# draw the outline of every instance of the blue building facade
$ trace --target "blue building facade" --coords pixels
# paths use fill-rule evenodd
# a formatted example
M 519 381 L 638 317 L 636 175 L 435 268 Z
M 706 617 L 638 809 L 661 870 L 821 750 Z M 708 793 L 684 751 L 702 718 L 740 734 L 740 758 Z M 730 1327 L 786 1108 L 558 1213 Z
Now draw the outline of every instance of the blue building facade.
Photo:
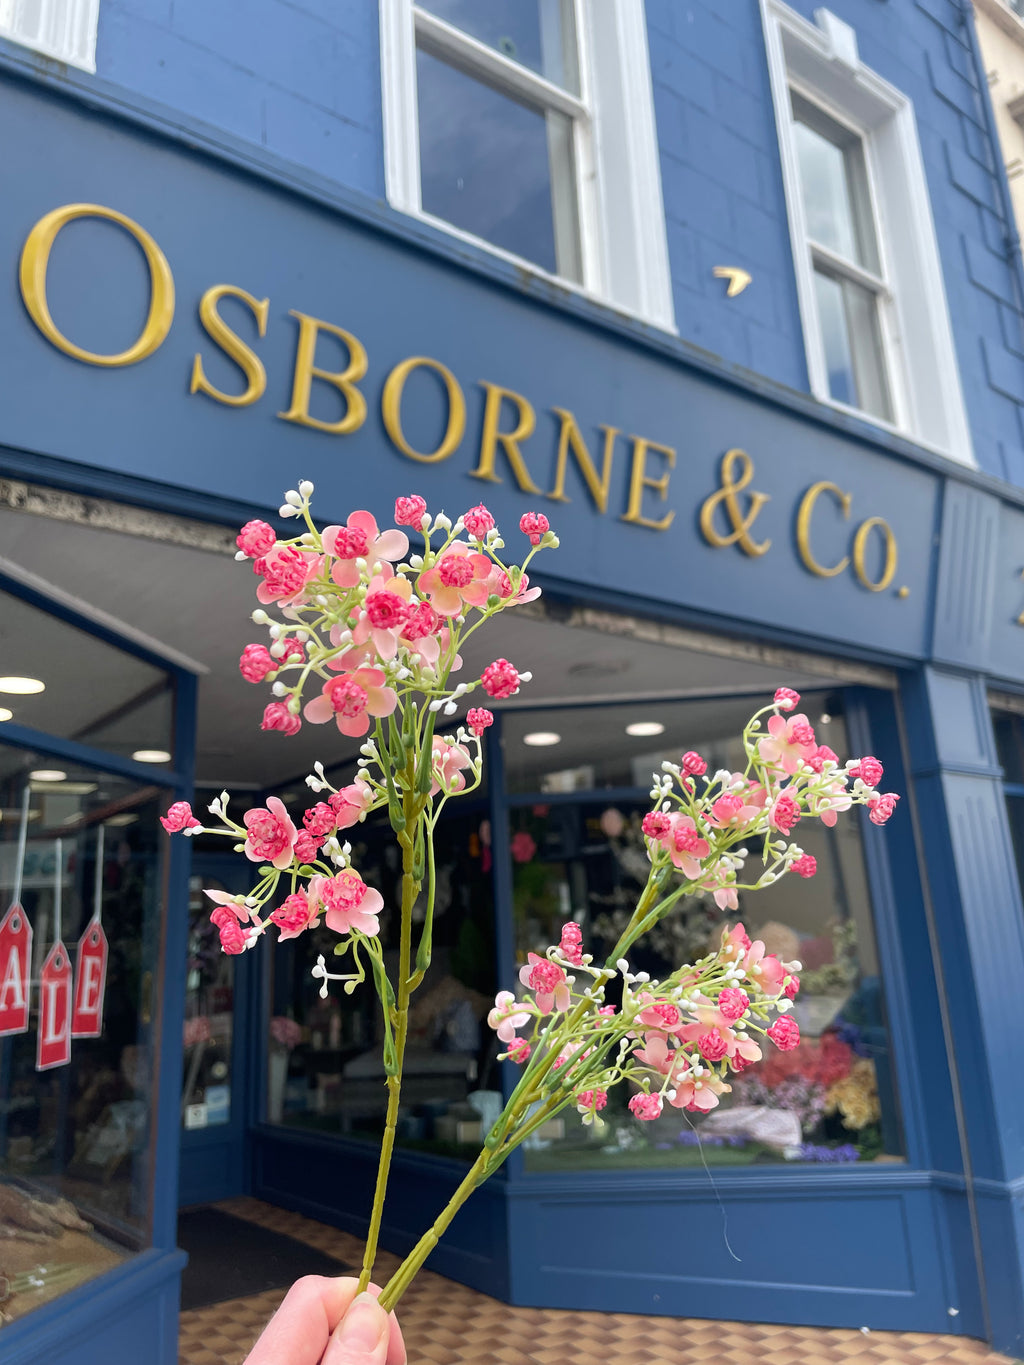
M 628 1136 L 600 1148 L 553 1129 L 460 1213 L 432 1265 L 519 1304 L 966 1333 L 1019 1355 L 1024 1334 L 1024 1051 L 1013 1010 L 1024 974 L 1020 803 L 1024 787 L 1024 273 L 967 0 L 798 0 L 620 0 L 496 8 L 400 0 L 345 6 L 263 0 L 248 13 L 188 0 L 86 0 L 14 16 L 0 50 L 3 113 L 0 464 L 0 626 L 21 669 L 63 677 L 75 657 L 96 691 L 132 676 L 132 694 L 72 724 L 73 695 L 49 713 L 14 700 L 0 730 L 0 868 L 43 941 L 54 929 L 48 876 L 83 916 L 135 903 L 121 873 L 140 873 L 116 1058 L 73 1043 L 69 1086 L 35 1080 L 28 1032 L 0 1039 L 3 1181 L 26 1197 L 69 1197 L 98 1238 L 88 1274 L 24 1304 L 0 1335 L 16 1362 L 173 1361 L 181 1261 L 173 1228 L 180 1167 L 182 1203 L 248 1193 L 361 1231 L 371 1202 L 376 1076 L 371 1028 L 359 1014 L 319 1014 L 300 949 L 235 965 L 233 1035 L 202 949 L 189 914 L 190 850 L 146 844 L 147 805 L 238 782 L 291 797 L 313 750 L 253 762 L 233 738 L 234 693 L 203 674 L 236 605 L 223 529 L 273 512 L 285 487 L 311 478 L 325 520 L 365 505 L 383 522 L 395 497 L 415 490 L 454 515 L 483 498 L 505 525 L 543 509 L 562 541 L 541 579 L 549 606 L 521 630 L 551 671 L 532 702 L 503 710 L 490 743 L 487 797 L 448 832 L 452 913 L 383 1240 L 407 1249 L 459 1181 L 465 1151 L 503 1080 L 470 1016 L 564 911 L 597 935 L 629 881 L 629 831 L 645 802 L 647 750 L 621 747 L 640 704 L 655 733 L 721 754 L 749 697 L 795 681 L 828 742 L 878 755 L 903 803 L 885 832 L 866 824 L 819 847 L 820 883 L 742 910 L 806 958 L 808 1069 L 744 1091 L 761 1136 L 732 1120 L 637 1147 Z M 29 869 L 65 826 L 78 862 Z M 531 759 L 537 733 L 560 732 L 557 762 Z M 197 845 L 194 875 L 231 882 Z M 686 950 L 710 930 L 693 908 Z

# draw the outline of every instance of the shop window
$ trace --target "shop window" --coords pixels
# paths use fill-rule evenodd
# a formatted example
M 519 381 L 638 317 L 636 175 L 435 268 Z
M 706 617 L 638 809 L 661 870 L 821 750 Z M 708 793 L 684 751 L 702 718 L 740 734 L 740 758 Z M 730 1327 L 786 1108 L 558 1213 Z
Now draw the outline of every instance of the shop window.
M 992 717 L 998 760 L 1003 771 L 1004 789 L 1009 826 L 1021 889 L 1024 891 L 1024 713 L 1024 702 L 1019 698 L 1005 698 L 1006 708 L 993 706 Z
M 422 217 L 669 329 L 674 327 L 643 0 L 502 0 L 482 6 L 469 0 L 381 0 L 381 28 L 386 178 L 389 201 L 399 210 Z
M 637 1124 L 626 1110 L 629 1093 L 611 1092 L 603 1130 L 580 1125 L 574 1113 L 559 1117 L 527 1141 L 526 1166 L 529 1171 L 691 1166 L 799 1162 L 827 1165 L 900 1159 L 904 1152 L 859 821 L 845 817 L 831 830 L 812 820 L 800 824 L 796 838 L 818 861 L 818 875 L 810 882 L 792 876 L 756 894 L 740 894 L 739 913 L 723 917 L 710 898 L 690 896 L 631 955 L 634 966 L 656 976 L 705 951 L 737 920 L 783 959 L 803 962 L 802 985 L 794 1010 L 804 1041 L 789 1054 L 768 1047 L 763 1061 L 732 1080 L 731 1091 L 708 1117 L 670 1108 L 654 1123 Z M 649 868 L 640 824 L 651 803 L 647 790 L 652 769 L 689 748 L 698 748 L 714 767 L 741 768 L 738 734 L 751 709 L 745 699 L 507 714 L 503 717 L 506 767 L 513 795 L 510 825 L 517 965 L 559 938 L 560 926 L 570 917 L 581 923 L 585 943 L 599 957 L 613 945 L 630 916 Z M 845 756 L 849 751 L 840 694 L 805 694 L 802 703 L 823 741 Z M 560 737 L 558 743 L 532 744 L 538 734 Z M 518 978 L 510 970 L 500 984 L 514 989 Z
M 185 1008 L 183 1032 L 183 1081 L 181 1111 L 183 1128 L 189 1130 L 223 1126 L 231 1121 L 233 1016 L 236 959 L 221 951 L 217 930 L 210 920 L 210 902 L 203 892 L 207 890 L 229 891 L 216 877 L 190 878 L 188 947 Z
M 967 463 L 973 462 L 932 217 L 912 106 L 907 98 L 860 62 L 855 31 L 826 9 L 817 10 L 812 24 L 777 0 L 762 0 L 796 277 L 812 394 L 822 401 L 860 414 Z
M 99 0 L 0 0 L 0 37 L 19 43 L 45 56 L 92 72 L 96 70 L 95 55 Z
M 439 822 L 435 836 L 437 871 L 432 966 L 413 999 L 398 1128 L 399 1144 L 447 1155 L 476 1155 L 483 1119 L 500 1109 L 500 1075 L 494 1035 L 484 1022 L 496 991 L 494 922 L 489 834 L 485 803 L 465 798 Z M 380 1006 L 370 985 L 350 995 L 333 990 L 324 1001 L 310 970 L 321 953 L 330 961 L 338 936 L 324 926 L 275 946 L 268 1048 L 267 1121 L 380 1142 L 387 1105 Z M 383 893 L 386 907 L 397 905 L 402 890 L 399 852 L 389 825 L 379 816 L 348 832 L 359 874 Z M 381 937 L 389 976 L 397 979 L 398 916 L 386 908 L 381 917 Z

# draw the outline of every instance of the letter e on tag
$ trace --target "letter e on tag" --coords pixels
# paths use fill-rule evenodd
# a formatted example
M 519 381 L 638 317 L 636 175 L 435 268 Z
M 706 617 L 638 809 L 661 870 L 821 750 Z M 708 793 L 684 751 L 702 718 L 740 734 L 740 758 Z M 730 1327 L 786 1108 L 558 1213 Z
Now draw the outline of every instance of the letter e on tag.
M 78 944 L 71 1032 L 72 1038 L 88 1038 L 101 1036 L 108 953 L 108 943 L 102 926 L 96 919 L 89 923 Z

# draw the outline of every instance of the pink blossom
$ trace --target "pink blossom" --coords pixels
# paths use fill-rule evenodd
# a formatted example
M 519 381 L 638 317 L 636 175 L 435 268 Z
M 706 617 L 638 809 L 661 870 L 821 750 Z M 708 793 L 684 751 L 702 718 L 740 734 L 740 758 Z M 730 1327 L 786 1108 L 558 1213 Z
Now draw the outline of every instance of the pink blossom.
M 529 575 L 524 572 L 520 574 L 518 584 L 514 585 L 508 574 L 503 571 L 495 570 L 490 581 L 491 590 L 511 605 L 518 605 L 540 598 L 542 590 L 538 587 L 530 588 L 530 582 Z
M 876 788 L 880 782 L 884 773 L 884 768 L 877 758 L 869 755 L 862 758 L 848 768 L 848 774 L 851 779 L 860 778 L 868 787 Z
M 510 1060 L 520 1065 L 528 1061 L 532 1051 L 530 1043 L 525 1039 L 517 1037 L 510 1044 L 507 1050 L 507 1055 Z
M 638 1093 L 631 1098 L 628 1104 L 629 1111 L 638 1119 L 644 1121 L 649 1121 L 657 1119 L 662 1111 L 663 1102 L 660 1094 L 654 1094 Z
M 765 944 L 760 940 L 755 940 L 745 954 L 744 969 L 748 977 L 755 981 L 764 994 L 773 995 L 781 990 L 786 973 L 779 960 L 771 955 L 766 955 Z
M 779 715 L 772 715 L 767 722 L 768 736 L 758 740 L 759 754 L 766 763 L 780 767 L 788 774 L 794 775 L 814 752 L 817 746 L 813 731 L 805 715 L 799 715 L 786 719 Z
M 530 1020 L 532 1016 L 530 1012 L 522 1009 L 512 992 L 502 990 L 496 994 L 494 1007 L 487 1016 L 488 1025 L 496 1031 L 497 1036 L 502 1042 L 510 1043 L 514 1040 L 517 1030 L 525 1026 Z
M 664 839 L 671 829 L 671 818 L 669 814 L 663 811 L 653 811 L 648 813 L 643 817 L 642 826 L 643 833 L 649 838 L 658 842 Z
M 528 512 L 521 517 L 519 525 L 521 531 L 529 537 L 531 544 L 535 546 L 539 544 L 543 536 L 551 527 L 548 519 L 543 513 Z
M 751 949 L 752 943 L 742 923 L 738 923 L 723 936 L 721 955 L 728 959 L 735 960 Z
M 347 870 L 331 878 L 313 877 L 310 883 L 310 894 L 324 905 L 326 925 L 341 935 L 357 930 L 369 936 L 377 936 L 379 932 L 379 916 L 384 904 L 383 897 L 376 889 L 368 887 L 354 871 Z
M 186 829 L 200 827 L 201 823 L 193 814 L 190 803 L 183 801 L 173 803 L 169 808 L 166 815 L 160 818 L 160 822 L 167 833 L 171 834 L 181 832 Z
M 333 716 L 340 732 L 350 737 L 357 737 L 366 733 L 369 727 L 369 716 L 382 717 L 392 714 L 397 705 L 397 695 L 391 687 L 384 686 L 386 676 L 382 670 L 362 666 L 350 674 L 328 680 L 322 685 L 321 695 L 309 701 L 303 709 L 306 719 L 315 724 L 327 723 Z
M 485 708 L 474 707 L 468 710 L 466 720 L 471 731 L 478 737 L 482 736 L 485 729 L 493 725 L 494 718 L 493 713 Z
M 550 960 L 529 952 L 527 964 L 520 969 L 519 976 L 521 983 L 535 992 L 536 1003 L 540 1014 L 545 1015 L 552 1011 L 563 1012 L 569 1008 L 571 997 L 565 971 Z
M 258 585 L 256 595 L 261 604 L 266 605 L 276 602 L 291 605 L 303 603 L 308 583 L 319 574 L 323 563 L 322 556 L 290 546 L 275 546 L 264 556 L 254 561 L 253 566 L 254 572 L 263 576 L 264 581 Z
M 820 774 L 823 770 L 826 762 L 833 763 L 838 763 L 838 755 L 828 746 L 823 744 L 818 746 L 806 761 L 807 765 L 813 771 Z
M 262 682 L 268 674 L 276 671 L 280 667 L 279 662 L 272 657 L 268 649 L 263 644 L 253 643 L 246 646 L 239 659 L 239 668 L 243 678 L 249 682 L 255 684 Z
M 303 823 L 307 831 L 316 838 L 320 839 L 334 832 L 337 825 L 335 813 L 331 806 L 323 802 L 319 802 L 304 812 Z
M 607 1091 L 597 1088 L 581 1092 L 576 1097 L 576 1106 L 579 1113 L 586 1115 L 595 1114 L 607 1106 Z
M 236 539 L 236 543 L 241 551 L 247 556 L 254 559 L 266 555 L 276 542 L 276 533 L 270 525 L 260 520 L 251 520 L 242 527 Z
M 811 795 L 810 804 L 811 813 L 817 816 L 827 827 L 834 827 L 838 818 L 837 812 L 845 811 L 854 803 L 841 778 L 835 781 L 826 783 L 817 791 Z
M 337 829 L 351 828 L 370 809 L 374 800 L 373 791 L 365 781 L 357 779 L 354 783 L 331 795 L 328 803 L 335 815 Z
M 732 1088 L 714 1073 L 706 1074 L 701 1077 L 681 1080 L 676 1083 L 674 1097 L 669 1101 L 675 1108 L 684 1108 L 691 1111 L 707 1112 L 718 1105 L 720 1094 L 729 1092 Z
M 767 795 L 763 788 L 751 783 L 743 782 L 742 788 L 727 791 L 715 801 L 706 817 L 707 823 L 713 827 L 735 831 L 742 830 L 759 816 L 764 806 Z
M 794 1000 L 799 992 L 800 988 L 800 980 L 798 976 L 794 975 L 788 975 L 785 979 L 783 987 L 784 993 L 790 1000 Z
M 725 862 L 721 860 L 709 868 L 704 868 L 700 884 L 701 889 L 712 893 L 716 906 L 722 911 L 735 911 L 738 907 L 738 896 L 736 888 L 736 871 Z
M 261 730 L 268 731 L 279 731 L 288 736 L 292 736 L 300 730 L 302 722 L 298 715 L 292 712 L 287 704 L 283 702 L 273 702 L 266 706 L 261 723 Z
M 442 647 L 447 649 L 450 637 L 447 628 L 440 628 L 442 619 L 428 602 L 421 602 L 410 609 L 410 615 L 403 629 L 401 642 L 425 664 L 433 666 L 437 663 Z M 453 665 L 453 671 L 461 666 L 461 660 L 457 655 Z
M 776 690 L 774 697 L 774 703 L 779 709 L 788 711 L 793 709 L 799 704 L 800 696 L 798 693 L 787 687 L 782 687 Z
M 427 506 L 425 499 L 418 495 L 399 496 L 395 503 L 394 521 L 399 525 L 405 525 L 419 531 Z
M 280 648 L 280 666 L 290 662 L 303 662 L 305 657 L 305 651 L 303 643 L 294 637 L 282 637 L 277 643 Z
M 728 1044 L 719 1032 L 708 1032 L 703 1034 L 696 1040 L 698 1050 L 705 1060 L 714 1063 L 722 1060 L 728 1052 Z
M 784 1015 L 776 1020 L 767 1030 L 767 1034 L 781 1051 L 790 1051 L 796 1048 L 800 1042 L 800 1031 L 797 1022 L 788 1015 Z
M 681 769 L 690 776 L 701 776 L 707 772 L 707 763 L 696 751 L 688 751 L 681 757 Z
M 868 800 L 869 818 L 873 824 L 880 826 L 885 825 L 894 812 L 896 804 L 900 798 L 895 794 L 880 794 Z
M 670 1033 L 677 1031 L 682 1024 L 682 1013 L 676 1005 L 668 1001 L 655 1001 L 645 1005 L 636 1016 L 636 1023 L 641 1029 Z M 648 995 L 641 997 L 641 1001 L 653 999 Z
M 812 855 L 807 854 L 803 854 L 790 865 L 790 870 L 803 878 L 809 878 L 815 875 L 817 868 L 816 858 Z
M 381 659 L 391 660 L 397 652 L 399 639 L 406 634 L 414 609 L 410 603 L 412 586 L 404 576 L 395 576 L 389 564 L 383 564 L 381 570 L 372 578 L 356 625 L 352 631 L 353 644 L 358 647 L 369 641 Z
M 269 918 L 279 929 L 279 940 L 284 941 L 296 937 L 310 927 L 315 925 L 320 913 L 319 901 L 311 898 L 308 892 L 295 892 L 289 895 L 278 909 L 271 912 Z
M 246 857 L 255 862 L 268 862 L 280 870 L 290 865 L 293 859 L 293 847 L 297 832 L 281 800 L 276 797 L 269 797 L 266 808 L 254 808 L 245 813 L 243 820 L 248 832 L 244 848 Z
M 219 925 L 218 929 L 221 949 L 228 955 L 237 955 L 242 953 L 246 948 L 248 941 L 247 935 L 236 921 Z
M 374 565 L 380 561 L 394 562 L 403 558 L 409 547 L 408 537 L 403 532 L 393 529 L 381 533 L 373 516 L 368 511 L 355 511 L 349 515 L 345 526 L 329 526 L 323 530 L 322 539 L 324 547 L 334 559 L 331 569 L 331 577 L 340 587 L 354 587 L 360 582 L 360 570 L 355 560 L 364 559 L 366 566 L 365 573 L 372 580 Z
M 299 863 L 305 864 L 315 860 L 319 851 L 319 845 L 315 837 L 304 829 L 298 832 L 294 846 L 294 854 Z
M 789 835 L 794 825 L 802 818 L 799 806 L 795 799 L 788 792 L 782 791 L 769 809 L 769 823 L 784 835 Z
M 447 795 L 463 791 L 466 785 L 464 770 L 472 768 L 472 761 L 468 752 L 463 746 L 449 739 L 434 736 L 432 748 L 432 766 L 433 780 L 430 794 L 435 795 L 443 789 Z
M 530 862 L 536 854 L 537 846 L 535 841 L 528 831 L 520 830 L 513 835 L 510 841 L 510 850 L 513 860 L 517 863 L 522 864 Z
M 486 667 L 481 676 L 481 683 L 488 695 L 496 699 L 503 699 L 513 696 L 519 689 L 519 673 L 507 659 L 499 658 Z
M 744 1014 L 748 1008 L 750 1003 L 749 997 L 745 991 L 734 987 L 726 987 L 720 993 L 718 999 L 718 1010 L 727 1022 L 734 1022 Z
M 214 889 L 204 889 L 203 893 L 216 904 L 217 908 L 210 914 L 211 922 L 217 925 L 228 923 L 232 919 L 236 922 L 248 922 L 252 917 L 249 909 L 244 903 L 244 898 Z
M 582 949 L 582 933 L 579 925 L 574 921 L 569 921 L 562 926 L 559 948 L 561 955 L 574 966 L 581 966 L 583 958 Z
M 693 881 L 701 876 L 702 868 L 699 860 L 708 856 L 710 852 L 710 845 L 698 832 L 695 822 L 691 816 L 675 813 L 669 816 L 669 827 L 660 841 L 669 853 L 673 865 L 682 871 L 685 877 Z
M 466 512 L 462 519 L 468 533 L 478 540 L 483 540 L 489 531 L 495 527 L 495 519 L 486 506 L 480 504 Z
M 490 591 L 489 580 L 492 570 L 491 560 L 462 542 L 454 542 L 431 567 L 423 572 L 417 581 L 417 589 L 429 598 L 431 606 L 442 616 L 449 617 L 461 614 L 467 605 L 480 607 L 485 604 Z

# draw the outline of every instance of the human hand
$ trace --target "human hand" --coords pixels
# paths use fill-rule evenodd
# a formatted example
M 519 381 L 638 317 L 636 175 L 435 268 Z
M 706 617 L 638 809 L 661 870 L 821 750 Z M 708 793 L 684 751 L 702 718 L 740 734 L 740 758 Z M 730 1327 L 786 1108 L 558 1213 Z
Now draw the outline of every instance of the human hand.
M 357 1295 L 358 1281 L 353 1277 L 307 1276 L 295 1282 L 243 1365 L 408 1365 L 401 1331 L 394 1314 L 388 1314 L 375 1302 L 381 1288 L 372 1284 L 367 1292 Z

